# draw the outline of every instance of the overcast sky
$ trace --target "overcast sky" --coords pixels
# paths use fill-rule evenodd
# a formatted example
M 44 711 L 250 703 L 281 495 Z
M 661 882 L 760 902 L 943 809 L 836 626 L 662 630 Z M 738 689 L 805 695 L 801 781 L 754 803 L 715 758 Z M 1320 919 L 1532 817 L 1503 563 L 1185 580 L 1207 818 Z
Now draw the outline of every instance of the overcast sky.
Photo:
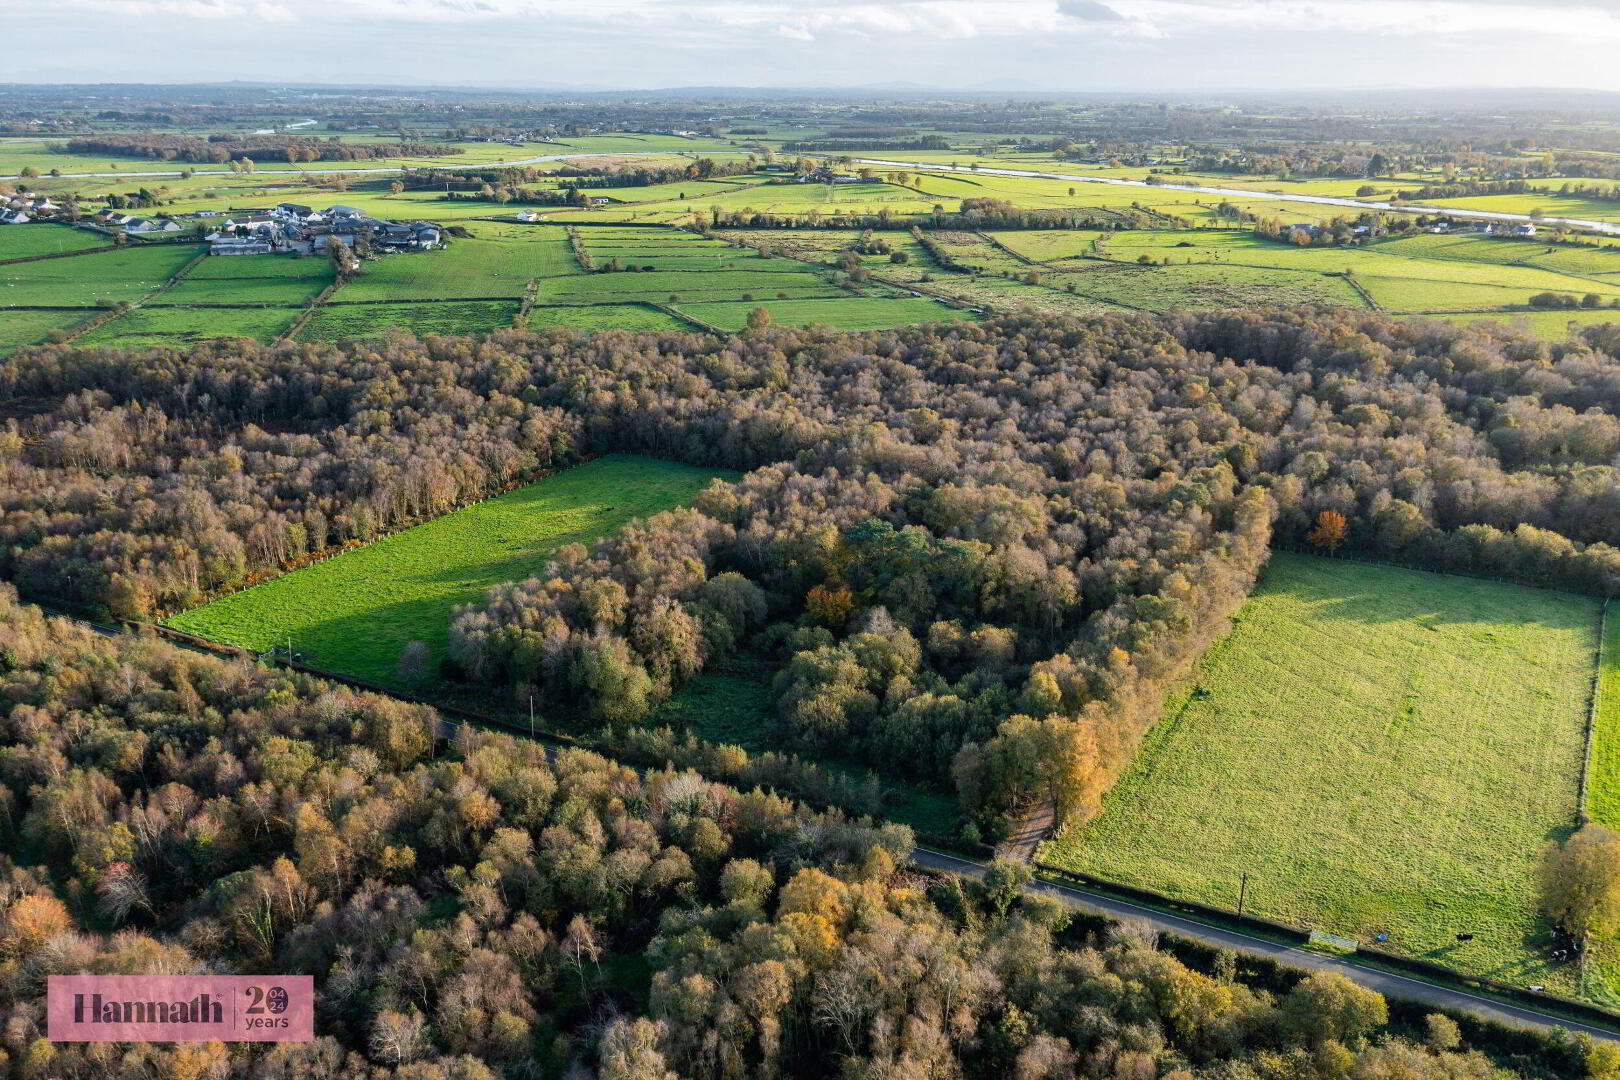
M 1543 86 L 1620 90 L 1620 0 L 890 0 L 398 0 L 7 0 L 0 42 L 0 81 L 260 81 L 645 88 L 696 85 L 777 86 L 859 86 L 896 82 L 967 88 L 1012 86 L 1069 90 L 1146 90 L 1502 86 Z

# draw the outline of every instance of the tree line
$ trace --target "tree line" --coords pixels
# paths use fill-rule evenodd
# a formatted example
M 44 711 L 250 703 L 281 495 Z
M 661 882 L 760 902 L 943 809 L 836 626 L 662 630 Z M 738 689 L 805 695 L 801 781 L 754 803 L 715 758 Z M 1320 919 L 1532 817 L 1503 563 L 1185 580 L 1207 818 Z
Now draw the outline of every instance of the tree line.
M 205 137 L 153 132 L 119 134 L 108 133 L 74 138 L 50 148 L 62 153 L 95 156 L 132 156 L 164 161 L 223 164 L 235 160 L 276 160 L 294 163 L 317 161 L 356 161 L 402 157 L 438 157 L 463 153 L 463 148 L 444 144 L 407 142 L 364 144 L 296 136 L 217 135 Z

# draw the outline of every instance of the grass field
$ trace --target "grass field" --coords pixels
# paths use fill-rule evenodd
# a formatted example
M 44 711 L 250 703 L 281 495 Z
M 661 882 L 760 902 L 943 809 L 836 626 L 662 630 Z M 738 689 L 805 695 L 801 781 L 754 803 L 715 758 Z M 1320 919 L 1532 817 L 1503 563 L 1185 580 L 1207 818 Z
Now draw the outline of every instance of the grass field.
M 1611 610 L 1607 618 L 1599 680 L 1592 760 L 1588 780 L 1588 811 L 1593 820 L 1615 829 L 1620 829 L 1620 615 Z
M 749 295 L 762 299 L 784 291 L 794 298 L 842 295 L 840 290 L 812 272 L 755 272 L 721 271 L 711 273 L 687 271 L 656 271 L 651 273 L 633 272 L 603 273 L 542 280 L 536 297 L 547 303 L 575 304 L 622 300 L 666 301 L 672 295 L 686 299 L 739 300 Z M 773 261 L 764 261 L 761 265 L 778 265 Z M 784 262 L 780 265 L 802 265 Z
M 293 307 L 301 306 L 332 283 L 333 278 L 330 274 L 324 279 L 317 277 L 292 277 L 256 276 L 237 279 L 213 277 L 199 279 L 189 276 L 154 302 L 166 305 L 215 304 L 254 304 Z M 204 261 L 199 267 L 223 260 L 210 259 Z
M 294 308 L 181 308 L 153 306 L 131 310 L 97 327 L 77 340 L 77 344 L 134 348 L 186 345 L 211 338 L 240 337 L 269 342 L 286 331 L 301 312 Z
M 1532 869 L 1542 845 L 1565 835 L 1575 822 L 1586 704 L 1596 636 L 1598 601 L 1571 595 L 1393 568 L 1278 554 L 1228 637 L 1205 656 L 1193 690 L 1168 710 L 1095 821 L 1046 846 L 1044 858 L 1109 878 L 1229 907 L 1237 905 L 1240 875 L 1247 871 L 1249 912 L 1368 939 L 1387 932 L 1390 947 L 1472 972 L 1571 991 L 1572 973 L 1545 964 Z M 1460 931 L 1476 935 L 1465 945 L 1454 941 Z
M 1556 341 L 1563 340 L 1584 327 L 1620 322 L 1620 309 L 1594 310 L 1518 311 L 1488 313 L 1474 312 L 1427 316 L 1466 326 L 1481 322 L 1491 323 L 1525 331 L 1543 339 Z
M 770 312 L 774 323 L 793 326 L 824 325 L 845 329 L 880 329 L 928 322 L 972 320 L 976 317 L 931 299 L 858 297 L 840 299 L 806 300 L 762 300 L 758 302 L 720 302 L 679 304 L 677 309 L 722 330 L 742 330 L 749 314 L 758 306 Z
M 365 264 L 364 274 L 345 284 L 334 298 L 340 300 L 437 300 L 480 297 L 522 297 L 530 278 L 579 273 L 561 230 L 536 227 L 534 239 L 511 241 L 457 240 L 444 250 L 395 254 Z
M 361 337 L 383 333 L 391 329 L 402 329 L 418 335 L 434 334 L 449 335 L 486 333 L 492 330 L 511 327 L 519 308 L 518 302 L 514 300 L 327 305 L 317 311 L 296 337 L 303 341 L 337 341 L 347 337 Z
M 639 332 L 672 330 L 689 331 L 696 329 L 692 325 L 664 311 L 646 304 L 633 303 L 629 304 L 606 304 L 582 306 L 533 306 L 529 313 L 529 328 L 535 330 L 550 327 L 572 327 L 589 331 L 616 329 Z
M 9 226 L 0 228 L 0 261 L 52 253 L 77 251 L 110 245 L 112 241 L 107 235 L 64 225 L 48 223 L 36 223 L 22 226 Z
M 166 282 L 201 250 L 190 245 L 169 245 L 160 247 L 138 248 L 93 253 L 68 258 L 0 265 L 0 305 L 28 305 L 93 306 L 99 303 L 138 299 Z
M 732 474 L 639 457 L 613 454 L 173 617 L 167 625 L 212 639 L 260 650 L 288 641 L 313 664 L 384 683 L 398 683 L 394 672 L 401 648 L 411 640 L 423 640 L 442 656 L 452 607 L 477 600 L 493 585 L 525 578 L 541 570 L 553 549 L 571 542 L 590 542 L 634 519 L 683 504 L 715 478 Z
M 5 310 L 0 308 L 0 356 L 7 355 L 20 347 L 43 342 L 53 329 L 66 329 L 96 315 L 94 311 Z

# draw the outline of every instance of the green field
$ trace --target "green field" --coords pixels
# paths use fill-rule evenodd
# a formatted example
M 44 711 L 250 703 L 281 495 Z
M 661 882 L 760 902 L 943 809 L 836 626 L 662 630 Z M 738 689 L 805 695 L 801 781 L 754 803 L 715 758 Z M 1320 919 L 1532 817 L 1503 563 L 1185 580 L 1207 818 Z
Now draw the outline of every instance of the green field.
M 260 650 L 288 641 L 313 664 L 384 683 L 396 683 L 395 668 L 401 648 L 413 639 L 428 642 L 442 656 L 452 607 L 477 600 L 493 585 L 526 578 L 541 570 L 554 548 L 573 542 L 589 543 L 633 519 L 684 504 L 716 477 L 733 475 L 639 456 L 610 455 L 173 617 L 165 625 L 216 640 Z
M 1046 846 L 1044 858 L 1104 877 L 1228 907 L 1237 906 L 1240 875 L 1249 873 L 1249 912 L 1369 940 L 1382 931 L 1393 949 L 1508 981 L 1574 989 L 1572 972 L 1546 963 L 1532 867 L 1543 844 L 1566 835 L 1576 820 L 1586 703 L 1596 645 L 1598 601 L 1566 594 L 1378 566 L 1278 554 L 1230 633 L 1201 662 L 1194 689 L 1170 707 L 1095 821 Z M 1476 935 L 1465 945 L 1454 941 L 1460 931 Z
M 696 299 L 739 300 L 751 295 L 757 298 L 774 297 L 780 291 L 796 298 L 840 295 L 840 290 L 815 274 L 807 272 L 738 272 L 656 271 L 651 273 L 635 272 L 602 273 L 541 280 L 537 295 L 543 302 L 570 304 L 632 300 L 665 301 L 671 296 Z M 796 263 L 764 261 L 760 265 L 800 266 Z
M 188 275 L 188 281 L 259 279 L 292 280 L 316 280 L 328 285 L 333 279 L 334 273 L 330 259 L 314 256 L 294 257 L 286 255 L 268 254 L 258 255 L 212 257 L 199 263 Z
M 1611 610 L 1606 619 L 1594 730 L 1593 753 L 1588 779 L 1588 811 L 1592 819 L 1611 828 L 1620 829 L 1620 616 Z
M 123 300 L 136 300 L 162 285 L 196 256 L 200 248 L 189 245 L 167 245 L 159 247 L 137 247 L 34 262 L 0 265 L 0 305 L 91 306 Z
M 929 322 L 972 320 L 976 317 L 931 299 L 902 298 L 852 297 L 839 299 L 807 300 L 761 300 L 757 302 L 720 302 L 679 304 L 679 310 L 720 329 L 734 331 L 744 328 L 749 313 L 759 306 L 769 311 L 774 323 L 793 326 L 824 325 L 845 329 L 880 329 Z
M 1563 340 L 1570 336 L 1572 327 L 1576 333 L 1582 328 L 1610 323 L 1620 323 L 1620 310 L 1610 309 L 1592 310 L 1517 311 L 1488 313 L 1474 312 L 1428 316 L 1465 326 L 1480 322 L 1492 323 L 1527 332 L 1534 336 L 1553 341 Z
M 340 300 L 436 300 L 466 298 L 521 297 L 530 278 L 579 273 L 561 229 L 535 227 L 533 239 L 524 241 L 456 240 L 443 250 L 394 254 L 366 263 L 362 275 L 346 283 L 334 298 Z
M 662 310 L 642 303 L 577 306 L 533 306 L 529 313 L 529 326 L 532 331 L 550 327 L 571 327 L 592 331 L 616 329 L 637 332 L 654 332 L 671 330 L 688 331 L 695 330 L 694 326 Z
M 95 315 L 94 311 L 9 310 L 0 309 L 0 356 L 6 355 L 20 347 L 43 342 L 52 330 L 69 328 Z
M 315 276 L 301 277 L 256 276 L 237 279 L 215 277 L 199 279 L 190 275 L 176 287 L 166 292 L 155 302 L 167 305 L 214 304 L 263 305 L 300 307 L 331 284 L 334 277 L 329 273 L 324 279 Z M 200 266 L 224 260 L 210 259 L 204 261 Z
M 183 308 L 152 306 L 131 310 L 97 327 L 77 340 L 75 344 L 135 348 L 186 345 L 211 338 L 243 337 L 264 342 L 272 341 L 288 329 L 301 312 L 293 308 Z
M 483 301 L 355 304 L 332 304 L 320 308 L 296 337 L 303 341 L 336 341 L 349 337 L 364 337 L 398 329 L 421 335 L 429 334 L 452 335 L 485 333 L 498 329 L 511 327 L 519 308 L 518 301 Z
M 111 245 L 112 240 L 108 235 L 65 225 L 49 223 L 34 223 L 29 225 L 0 227 L 0 261 L 52 253 L 78 251 Z

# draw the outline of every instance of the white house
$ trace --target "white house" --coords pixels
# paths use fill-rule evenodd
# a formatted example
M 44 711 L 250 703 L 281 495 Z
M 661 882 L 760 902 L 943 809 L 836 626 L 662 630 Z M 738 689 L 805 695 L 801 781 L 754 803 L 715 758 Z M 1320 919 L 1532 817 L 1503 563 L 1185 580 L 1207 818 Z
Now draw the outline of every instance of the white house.
M 0 212 L 0 224 L 22 224 L 29 223 L 32 219 L 26 214 L 18 210 L 5 210 Z

